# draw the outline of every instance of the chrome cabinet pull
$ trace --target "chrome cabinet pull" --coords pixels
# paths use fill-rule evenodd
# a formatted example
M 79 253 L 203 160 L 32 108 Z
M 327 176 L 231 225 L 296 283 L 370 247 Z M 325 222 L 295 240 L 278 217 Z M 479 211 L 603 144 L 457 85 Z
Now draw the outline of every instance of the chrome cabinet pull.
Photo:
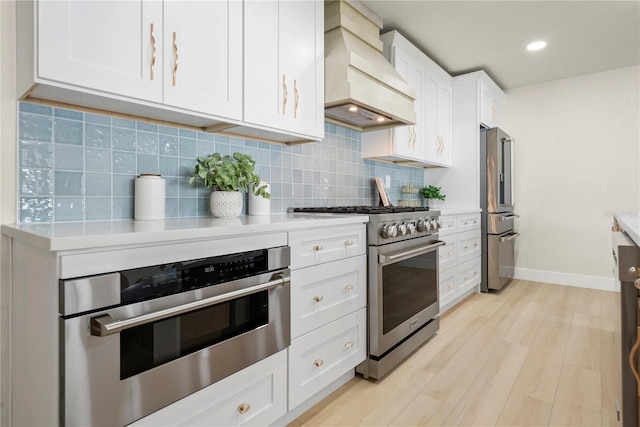
M 349 284 L 347 285 L 345 285 L 344 288 L 345 293 L 347 293 L 354 289 L 354 286 Z
M 322 250 L 323 250 L 323 246 L 321 245 L 314 245 L 313 248 L 314 252 L 318 252 Z
M 279 278 L 258 285 L 203 299 L 181 305 L 134 317 L 122 320 L 113 320 L 110 315 L 106 314 L 91 318 L 90 323 L 90 333 L 94 336 L 106 336 L 118 333 L 124 330 L 182 314 L 247 295 L 266 290 L 290 283 L 290 276 L 274 275 Z
M 448 287 L 449 289 L 453 289 L 454 287 L 454 285 L 453 284 L 449 284 Z
M 353 342 L 347 342 L 344 344 L 344 348 L 347 349 L 351 349 L 353 346 Z
M 297 87 L 297 81 L 298 80 L 294 79 L 294 92 L 295 96 L 294 109 L 294 118 L 297 118 L 297 110 L 299 103 L 299 93 Z
M 464 249 L 467 250 L 468 248 L 468 246 L 464 246 Z
M 353 241 L 352 240 L 348 240 L 344 242 L 344 245 L 347 247 L 349 247 L 353 245 Z
M 317 303 L 322 301 L 323 300 L 323 296 L 321 295 L 315 295 L 313 298 L 313 300 Z
M 639 278 L 640 276 L 640 268 L 633 266 L 631 267 L 629 267 L 628 272 L 629 276 L 633 277 L 634 278 Z
M 238 407 L 237 409 L 240 414 L 244 414 L 250 411 L 251 407 L 252 406 L 248 403 L 241 403 Z
M 449 255 L 453 255 L 454 252 L 453 251 L 449 251 L 448 253 Z
M 634 281 L 634 285 L 639 291 L 640 289 L 640 278 Z
M 179 62 L 179 52 L 177 44 L 177 36 L 176 32 L 173 32 L 173 45 L 175 57 L 175 59 L 173 71 L 173 86 L 176 86 L 177 82 L 177 73 Z
M 283 74 L 282 82 L 283 88 L 283 95 L 282 114 L 285 115 L 286 113 L 286 105 L 288 98 L 288 92 L 286 82 L 286 75 Z
M 313 362 L 315 367 L 321 367 L 323 364 L 324 363 L 322 359 L 317 359 Z
M 154 71 L 156 59 L 157 48 L 156 41 L 154 33 L 154 23 L 151 23 L 150 26 L 151 39 L 153 48 L 152 53 L 152 58 L 150 70 L 150 80 L 154 80 Z

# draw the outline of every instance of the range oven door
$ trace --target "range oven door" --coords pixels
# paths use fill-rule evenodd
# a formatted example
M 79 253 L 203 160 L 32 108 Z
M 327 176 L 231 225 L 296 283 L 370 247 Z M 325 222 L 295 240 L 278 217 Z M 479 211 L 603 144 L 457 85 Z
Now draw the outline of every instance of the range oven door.
M 383 357 L 385 353 L 439 314 L 438 284 L 439 278 L 438 263 L 439 265 L 438 248 L 446 243 L 438 240 L 436 235 L 408 240 L 376 247 L 370 246 L 369 251 L 369 352 L 372 356 Z
M 61 335 L 61 375 L 62 379 L 60 425 L 73 426 L 102 425 L 126 425 L 244 368 L 288 346 L 290 342 L 290 309 L 289 270 L 285 269 L 142 302 L 105 309 L 60 319 Z

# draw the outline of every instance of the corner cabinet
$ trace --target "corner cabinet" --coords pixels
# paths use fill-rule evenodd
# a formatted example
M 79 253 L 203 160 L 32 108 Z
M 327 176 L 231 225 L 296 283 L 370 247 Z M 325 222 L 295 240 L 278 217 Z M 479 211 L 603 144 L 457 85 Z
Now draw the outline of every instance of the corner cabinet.
M 227 1 L 195 2 L 139 0 L 122 2 L 52 1 L 19 1 L 17 6 L 18 94 L 23 100 L 38 99 L 197 127 L 210 132 L 225 131 L 269 141 L 284 142 L 318 140 L 324 137 L 324 74 L 323 1 Z
M 422 167 L 437 166 L 450 166 L 452 159 L 452 109 L 452 98 L 451 77 L 440 67 L 397 31 L 392 31 L 381 35 L 384 55 L 399 73 L 416 91 L 416 99 L 414 104 L 416 115 L 416 124 L 363 133 L 362 157 Z
M 481 236 L 480 221 L 481 217 L 479 212 L 458 213 L 447 214 L 443 212 L 440 218 L 442 225 L 438 237 L 447 244 L 439 249 L 439 296 L 441 313 L 445 312 L 454 306 L 467 296 L 477 291 L 481 280 Z

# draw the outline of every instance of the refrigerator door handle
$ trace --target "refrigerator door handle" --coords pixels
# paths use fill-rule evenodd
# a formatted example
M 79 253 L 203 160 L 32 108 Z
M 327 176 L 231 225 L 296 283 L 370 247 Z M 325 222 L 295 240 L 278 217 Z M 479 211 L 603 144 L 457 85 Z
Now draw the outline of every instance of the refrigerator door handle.
M 514 239 L 520 235 L 519 233 L 515 232 L 516 233 L 511 233 L 511 234 L 505 237 L 501 237 L 499 238 L 499 242 L 503 243 Z

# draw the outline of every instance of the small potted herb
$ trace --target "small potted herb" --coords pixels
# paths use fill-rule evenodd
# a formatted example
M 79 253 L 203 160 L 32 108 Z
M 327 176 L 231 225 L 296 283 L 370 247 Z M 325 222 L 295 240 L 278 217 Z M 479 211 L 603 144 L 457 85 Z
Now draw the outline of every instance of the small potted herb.
M 219 153 L 213 153 L 208 156 L 198 157 L 193 176 L 190 179 L 189 183 L 201 182 L 204 187 L 212 189 L 210 206 L 212 214 L 216 217 L 238 217 L 242 211 L 243 203 L 242 189 L 246 192 L 252 191 L 255 195 L 269 199 L 270 195 L 266 190 L 267 186 L 262 183 L 260 177 L 255 172 L 255 160 L 249 155 L 236 152 L 231 155 L 223 155 Z
M 427 206 L 431 208 L 439 207 L 439 201 L 444 201 L 446 197 L 441 191 L 441 187 L 438 187 L 431 185 L 423 188 L 422 193 L 423 197 L 427 200 Z

